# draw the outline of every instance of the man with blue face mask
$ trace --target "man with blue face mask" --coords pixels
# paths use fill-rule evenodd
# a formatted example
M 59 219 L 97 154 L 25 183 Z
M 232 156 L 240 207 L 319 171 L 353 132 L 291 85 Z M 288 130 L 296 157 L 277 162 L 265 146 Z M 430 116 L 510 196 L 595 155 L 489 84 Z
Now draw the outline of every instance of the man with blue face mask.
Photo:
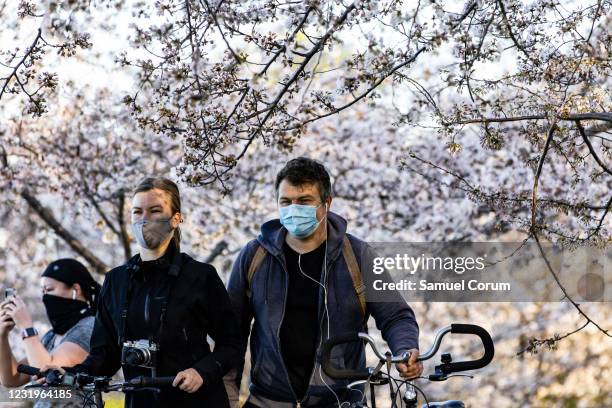
M 355 275 L 367 270 L 366 260 L 374 256 L 371 248 L 363 241 L 347 233 L 347 220 L 329 210 L 332 202 L 330 177 L 324 166 L 316 161 L 302 157 L 289 161 L 277 176 L 275 185 L 280 218 L 262 224 L 260 235 L 243 248 L 234 264 L 228 285 L 228 291 L 241 326 L 242 356 L 246 350 L 247 340 L 250 333 L 251 373 L 250 394 L 244 407 L 337 407 L 345 401 L 359 401 L 362 397 L 359 392 L 347 390 L 344 383 L 328 378 L 321 369 L 319 352 L 323 340 L 340 334 L 365 330 L 370 314 L 395 355 L 406 350 L 412 352 L 410 361 L 396 366 L 404 378 L 413 378 L 422 374 L 422 364 L 416 361 L 418 354 L 418 326 L 412 309 L 400 298 L 395 303 L 366 302 L 361 296 Z M 347 368 L 363 368 L 365 364 L 364 344 L 350 343 L 335 348 L 336 358 Z M 241 366 L 237 368 L 239 382 Z

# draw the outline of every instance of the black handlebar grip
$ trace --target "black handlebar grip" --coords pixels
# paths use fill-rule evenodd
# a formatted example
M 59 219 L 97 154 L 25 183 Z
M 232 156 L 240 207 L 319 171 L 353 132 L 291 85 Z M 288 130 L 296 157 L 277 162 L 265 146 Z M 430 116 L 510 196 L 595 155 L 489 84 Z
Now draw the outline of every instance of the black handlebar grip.
M 166 377 L 144 377 L 140 376 L 142 377 L 137 377 L 129 381 L 131 385 L 141 388 L 148 387 L 155 387 L 153 388 L 162 387 L 166 387 L 171 386 L 175 378 L 174 376 Z
M 341 380 L 362 380 L 366 379 L 371 375 L 368 369 L 353 370 L 337 369 L 331 363 L 331 352 L 334 347 L 341 344 L 362 341 L 359 337 L 357 333 L 347 333 L 341 335 L 335 336 L 325 341 L 322 346 L 322 355 L 321 366 L 324 372 L 331 378 Z
M 485 351 L 483 356 L 479 359 L 471 361 L 465 361 L 449 363 L 445 365 L 448 370 L 454 372 L 478 369 L 484 367 L 490 363 L 494 356 L 494 345 L 490 334 L 483 328 L 479 326 L 470 324 L 451 324 L 451 333 L 456 334 L 472 334 L 477 336 L 481 339 Z
M 39 368 L 38 368 L 23 364 L 19 364 L 17 367 L 17 372 L 25 374 L 32 376 L 41 376 L 41 372 L 40 372 Z

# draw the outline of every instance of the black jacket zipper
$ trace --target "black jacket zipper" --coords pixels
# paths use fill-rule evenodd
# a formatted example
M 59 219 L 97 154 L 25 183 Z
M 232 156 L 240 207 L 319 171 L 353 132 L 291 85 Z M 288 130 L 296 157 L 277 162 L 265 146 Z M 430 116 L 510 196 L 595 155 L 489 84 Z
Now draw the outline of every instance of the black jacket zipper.
M 283 301 L 283 306 L 281 318 L 279 325 L 276 332 L 276 338 L 278 346 L 282 364 L 285 365 L 282 356 L 282 351 L 280 339 L 280 332 L 284 318 L 288 293 L 288 282 L 289 274 L 286 267 L 284 260 L 277 256 L 275 257 L 282 267 L 286 277 L 285 291 Z M 295 400 L 298 408 L 301 407 L 301 402 L 297 400 L 297 396 L 291 384 L 286 366 L 285 369 L 285 374 L 287 382 Z

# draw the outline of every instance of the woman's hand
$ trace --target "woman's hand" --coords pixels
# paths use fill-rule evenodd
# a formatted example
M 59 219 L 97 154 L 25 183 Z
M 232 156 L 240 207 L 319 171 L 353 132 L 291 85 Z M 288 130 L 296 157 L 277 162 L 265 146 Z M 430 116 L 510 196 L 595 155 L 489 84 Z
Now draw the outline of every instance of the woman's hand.
M 46 375 L 50 373 L 52 371 L 58 371 L 61 375 L 65 375 L 65 370 L 62 368 L 58 366 L 54 365 L 43 365 L 43 366 L 39 368 L 40 373 L 44 373 L 45 375 L 35 377 L 35 381 L 39 384 L 43 385 L 47 383 L 46 381 L 47 379 Z
M 180 389 L 189 393 L 193 393 L 197 391 L 203 384 L 203 380 L 199 373 L 193 368 L 189 368 L 178 373 L 175 378 L 172 385 Z
M 27 307 L 22 299 L 17 295 L 15 295 L 10 298 L 10 302 L 6 303 L 3 310 L 6 310 L 8 315 L 13 320 L 15 325 L 22 330 L 33 326 L 31 315 Z
M 12 303 L 12 299 L 7 299 L 0 304 L 0 336 L 8 336 L 9 333 L 15 326 L 13 319 L 9 316 L 8 311 L 5 307 L 7 304 Z

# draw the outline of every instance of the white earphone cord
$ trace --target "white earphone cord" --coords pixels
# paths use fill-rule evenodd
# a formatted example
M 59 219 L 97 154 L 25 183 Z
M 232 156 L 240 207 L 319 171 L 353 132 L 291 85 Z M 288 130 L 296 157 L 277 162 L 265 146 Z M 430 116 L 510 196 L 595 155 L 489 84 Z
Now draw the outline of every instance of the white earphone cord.
M 323 288 L 324 294 L 324 314 L 323 318 L 325 319 L 325 314 L 327 317 L 327 339 L 329 339 L 330 331 L 330 323 L 327 299 L 327 245 L 327 212 L 324 219 L 325 221 L 325 243 L 324 266 L 324 273 L 323 280 L 324 284 L 322 284 L 303 272 L 301 265 L 301 254 L 298 254 L 298 266 L 301 274 Z M 319 376 L 321 380 L 334 396 L 337 402 L 338 407 L 341 408 L 345 404 L 351 405 L 349 401 L 341 402 L 339 397 L 335 391 L 327 384 L 323 377 L 321 364 L 319 364 Z M 319 344 L 318 349 L 322 348 L 323 336 L 322 334 Z M 323 321 L 320 322 L 320 331 L 322 328 Z M 316 363 L 313 369 L 316 370 Z

